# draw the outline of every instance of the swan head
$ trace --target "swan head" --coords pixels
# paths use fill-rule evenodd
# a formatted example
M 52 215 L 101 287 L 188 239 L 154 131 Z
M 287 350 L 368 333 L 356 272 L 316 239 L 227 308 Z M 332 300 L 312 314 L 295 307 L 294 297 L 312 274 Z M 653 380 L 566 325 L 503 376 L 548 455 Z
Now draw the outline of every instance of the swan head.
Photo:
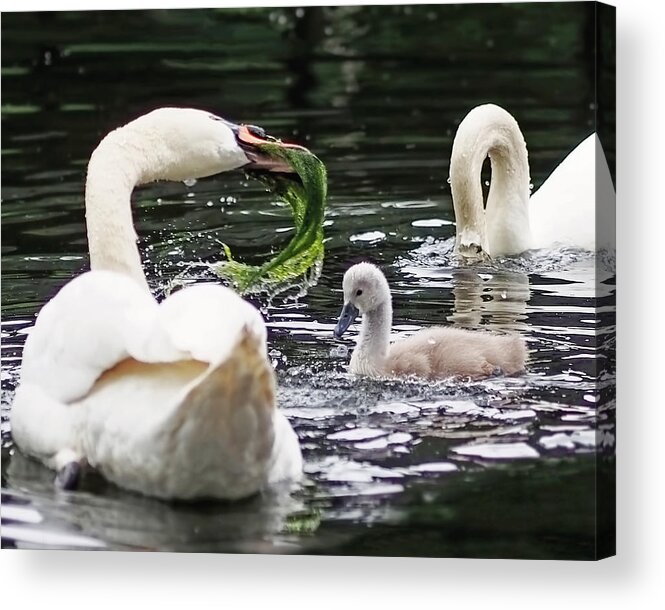
M 354 321 L 358 315 L 371 312 L 390 301 L 391 297 L 389 285 L 384 275 L 378 267 L 370 263 L 363 262 L 355 265 L 348 269 L 344 276 L 343 281 L 344 305 L 334 331 L 335 337 L 340 338 Z
M 268 153 L 263 147 L 267 144 L 289 147 L 296 145 L 286 144 L 266 134 L 263 129 L 250 125 L 238 125 L 209 112 L 191 108 L 167 108 L 157 109 L 142 116 L 108 135 L 109 139 L 142 159 L 142 181 L 163 180 L 181 181 L 194 178 L 202 178 L 240 168 L 287 174 L 294 174 L 293 169 L 282 159 Z

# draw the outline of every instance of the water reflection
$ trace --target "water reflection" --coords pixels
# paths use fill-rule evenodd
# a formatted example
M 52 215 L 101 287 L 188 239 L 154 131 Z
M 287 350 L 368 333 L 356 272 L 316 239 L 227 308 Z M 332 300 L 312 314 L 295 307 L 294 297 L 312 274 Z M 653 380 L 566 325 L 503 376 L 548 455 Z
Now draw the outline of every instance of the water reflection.
M 454 312 L 447 320 L 462 326 L 477 328 L 486 320 L 491 320 L 492 328 L 507 330 L 518 330 L 523 331 L 527 329 L 526 319 L 527 305 L 531 295 L 527 275 L 519 272 L 482 274 L 468 269 L 458 269 L 453 271 L 452 275 L 454 302 Z
M 68 534 L 71 539 L 67 546 L 81 546 L 81 540 L 102 541 L 113 548 L 126 547 L 137 550 L 219 551 L 223 552 L 282 553 L 293 550 L 294 541 L 290 539 L 291 533 L 300 533 L 308 522 L 311 530 L 316 530 L 316 516 L 306 513 L 304 503 L 292 495 L 289 488 L 274 488 L 270 493 L 238 503 L 171 504 L 123 491 L 92 475 L 80 492 L 53 494 L 53 474 L 34 461 L 16 452 L 6 473 L 8 483 L 14 490 L 10 500 L 29 499 L 34 511 L 30 518 L 14 513 L 14 534 L 19 541 L 23 538 L 18 523 L 26 526 L 28 521 L 38 521 L 45 532 L 57 532 L 61 536 L 50 544 L 48 535 L 42 536 L 46 545 L 60 546 Z M 41 515 L 47 515 L 45 523 Z

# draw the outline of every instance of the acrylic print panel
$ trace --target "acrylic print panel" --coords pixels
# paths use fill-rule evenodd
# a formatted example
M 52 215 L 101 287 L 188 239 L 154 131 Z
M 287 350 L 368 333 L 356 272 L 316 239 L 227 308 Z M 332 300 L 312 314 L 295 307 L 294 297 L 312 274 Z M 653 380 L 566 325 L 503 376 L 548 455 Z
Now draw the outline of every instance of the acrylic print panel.
M 136 550 L 592 560 L 614 554 L 615 343 L 614 339 L 615 13 L 613 7 L 591 2 L 2 13 L 2 548 Z M 413 337 L 393 364 L 383 359 L 390 323 L 387 288 L 375 270 L 342 287 L 344 272 L 362 260 L 380 266 L 392 294 L 392 339 L 397 342 L 438 324 L 448 330 Z M 142 117 L 107 140 L 86 173 L 91 153 L 107 132 Z M 202 112 L 164 111 L 142 116 L 161 107 L 194 108 Z M 521 370 L 519 340 L 525 340 L 529 357 Z M 495 335 L 515 335 L 514 343 L 500 343 Z

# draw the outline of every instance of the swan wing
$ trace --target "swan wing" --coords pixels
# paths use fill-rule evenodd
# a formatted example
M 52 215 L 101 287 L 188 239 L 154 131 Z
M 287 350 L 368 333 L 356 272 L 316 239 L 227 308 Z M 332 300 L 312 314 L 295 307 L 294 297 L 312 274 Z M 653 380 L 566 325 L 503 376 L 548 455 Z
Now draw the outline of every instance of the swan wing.
M 225 361 L 213 366 L 194 360 L 184 360 L 172 363 L 143 363 L 130 358 L 103 376 L 90 393 L 79 403 L 72 405 L 86 413 L 84 423 L 80 427 L 80 445 L 90 464 L 97 468 L 109 479 L 126 488 L 164 498 L 218 497 L 232 499 L 253 493 L 267 482 L 276 430 L 273 425 L 275 392 L 274 373 L 259 341 L 248 331 L 243 331 Z
M 223 361 L 236 343 L 240 331 L 246 324 L 265 345 L 266 334 L 265 325 L 258 311 L 231 290 L 220 286 L 207 285 L 190 287 L 172 295 L 160 305 L 130 277 L 110 271 L 91 271 L 78 276 L 63 287 L 41 310 L 25 344 L 20 384 L 38 385 L 49 397 L 64 403 L 70 403 L 79 399 L 89 391 L 100 376 L 128 357 L 144 363 L 169 362 L 190 359 L 210 363 Z
M 598 139 L 595 133 L 581 142 L 556 168 L 544 183 L 530 198 L 530 219 L 535 248 L 547 248 L 556 244 L 574 246 L 594 251 L 596 245 L 596 194 L 607 189 L 607 180 L 612 193 L 611 180 L 607 163 Z
M 30 330 L 24 346 L 20 381 L 16 390 L 11 411 L 12 434 L 15 442 L 26 452 L 39 457 L 53 468 L 60 468 L 59 455 L 64 452 L 66 459 L 79 459 L 78 431 L 84 413 L 73 405 L 89 393 L 100 378 L 108 371 L 129 357 L 129 346 L 151 331 L 151 322 L 156 316 L 159 307 L 149 294 L 132 279 L 112 271 L 91 271 L 78 276 L 65 285 L 39 312 L 35 324 Z M 166 335 L 162 334 L 162 355 L 174 359 L 180 356 Z
M 151 323 L 158 311 L 158 305 L 147 292 L 129 277 L 111 271 L 90 271 L 75 278 L 67 284 L 42 308 L 24 346 L 20 384 L 38 385 L 45 394 L 62 403 L 71 403 L 87 393 L 101 374 L 129 356 L 132 345 L 137 342 L 145 342 L 145 335 L 152 335 L 152 344 L 158 344 L 163 359 L 174 360 L 183 356 L 174 347 L 165 333 L 155 333 L 155 325 Z
M 616 192 L 605 154 L 600 140 L 596 137 L 596 204 L 598 213 L 597 220 L 597 245 L 599 249 L 603 249 L 611 253 L 616 250 Z
M 245 328 L 253 334 L 266 354 L 267 334 L 265 323 L 259 311 L 230 288 L 213 284 L 200 284 L 183 289 L 173 294 L 160 304 L 156 323 L 160 331 L 155 331 L 154 336 L 162 337 L 162 330 L 167 333 L 171 344 L 178 350 L 195 360 L 215 364 L 225 360 L 239 340 L 241 333 Z M 152 350 L 138 350 L 135 357 L 143 361 L 149 362 L 153 361 Z

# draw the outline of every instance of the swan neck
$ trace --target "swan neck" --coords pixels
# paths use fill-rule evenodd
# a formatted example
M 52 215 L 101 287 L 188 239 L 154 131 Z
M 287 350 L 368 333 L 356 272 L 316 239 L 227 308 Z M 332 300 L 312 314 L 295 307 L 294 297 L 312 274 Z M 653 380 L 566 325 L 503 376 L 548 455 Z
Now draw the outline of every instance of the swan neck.
M 391 328 L 392 324 L 392 305 L 390 299 L 382 303 L 376 308 L 363 314 L 360 334 L 358 342 L 358 358 L 366 362 L 374 368 L 378 369 L 382 367 L 388 354 Z
M 125 126 L 108 134 L 100 143 L 93 153 L 88 165 L 85 194 L 86 220 L 91 270 L 109 270 L 129 275 L 148 290 L 137 243 L 138 237 L 134 227 L 131 206 L 131 193 L 137 185 L 155 179 L 147 170 L 150 157 L 140 144 L 140 138 Z
M 475 108 L 461 124 L 455 137 L 450 165 L 450 180 L 457 226 L 456 248 L 460 251 L 481 249 L 491 256 L 518 253 L 530 247 L 531 237 L 529 221 L 529 168 L 526 144 L 517 123 L 509 113 L 495 106 Z M 491 183 L 486 207 L 484 207 L 481 174 L 484 161 L 489 157 L 491 164 Z

